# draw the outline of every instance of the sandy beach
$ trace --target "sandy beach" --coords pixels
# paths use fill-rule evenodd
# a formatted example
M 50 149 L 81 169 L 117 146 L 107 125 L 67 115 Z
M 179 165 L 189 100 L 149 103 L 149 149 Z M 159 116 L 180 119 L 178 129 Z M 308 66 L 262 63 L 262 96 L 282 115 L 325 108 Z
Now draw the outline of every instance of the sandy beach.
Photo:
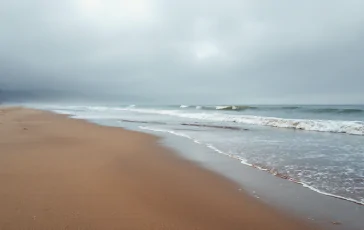
M 179 157 L 169 150 L 159 145 L 156 137 L 141 133 L 116 128 L 99 126 L 79 120 L 70 119 L 64 116 L 36 110 L 17 108 L 0 108 L 0 229 L 139 229 L 192 229 L 221 230 L 248 229 L 263 230 L 274 229 L 285 230 L 316 229 L 316 227 L 295 219 L 268 206 L 244 193 L 239 186 L 216 174 Z

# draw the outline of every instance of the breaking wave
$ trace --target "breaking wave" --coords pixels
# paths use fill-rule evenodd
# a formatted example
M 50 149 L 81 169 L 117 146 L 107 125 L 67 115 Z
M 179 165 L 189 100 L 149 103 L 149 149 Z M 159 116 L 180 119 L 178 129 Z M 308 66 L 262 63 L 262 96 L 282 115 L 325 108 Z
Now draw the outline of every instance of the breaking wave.
M 93 106 L 91 107 L 83 106 L 85 107 L 74 107 L 59 109 L 53 109 L 60 113 L 68 114 L 82 117 L 87 116 L 81 112 L 89 110 L 99 112 L 112 112 L 107 116 L 119 118 L 119 115 L 113 112 L 123 110 L 142 113 L 166 115 L 195 120 L 200 120 L 214 122 L 231 122 L 243 124 L 266 126 L 280 128 L 286 128 L 298 130 L 312 131 L 351 134 L 352 135 L 364 135 L 364 121 L 335 120 L 313 119 L 292 119 L 276 117 L 262 116 L 246 115 L 237 113 L 233 114 L 222 113 L 215 110 L 217 112 L 204 112 L 204 107 L 200 106 L 188 106 L 194 109 L 198 109 L 201 111 L 178 109 L 179 110 L 146 109 L 138 108 L 135 106 L 130 106 L 122 108 L 98 107 Z M 330 111 L 337 113 L 340 111 L 346 113 L 358 113 L 361 109 L 353 109 L 330 109 Z M 219 110 L 230 109 L 226 107 L 219 107 Z M 183 121 L 188 123 L 190 121 Z
M 298 119 L 288 119 L 273 117 L 266 117 L 260 116 L 227 114 L 215 113 L 186 113 L 178 111 L 172 110 L 165 110 L 143 109 L 126 109 L 133 111 L 142 113 L 157 114 L 173 116 L 184 118 L 203 120 L 207 121 L 224 122 L 232 122 L 253 125 L 257 125 L 273 127 L 280 128 L 287 128 L 299 130 L 314 131 L 323 132 L 342 133 L 354 135 L 364 135 L 364 121 L 350 121 L 328 120 L 320 120 Z
M 257 109 L 257 107 L 245 106 L 216 106 L 216 108 L 215 106 L 216 110 L 236 110 L 238 111 L 252 109 Z
M 364 115 L 364 107 L 363 109 L 359 108 L 340 108 L 330 107 L 324 108 L 320 107 L 300 106 L 256 106 L 234 105 L 221 105 L 201 106 L 180 105 L 179 108 L 185 109 L 189 109 L 212 110 L 224 110 L 241 111 L 250 110 L 273 111 L 277 111 L 281 110 L 285 111 L 290 110 L 297 110 L 301 112 L 310 113 L 316 113 L 337 114 L 358 114 L 363 113 Z
M 219 105 L 215 106 L 216 105 L 208 106 L 202 106 L 196 105 L 198 106 L 184 105 L 180 105 L 179 108 L 186 109 L 191 109 L 208 110 L 236 110 L 236 111 L 252 109 L 257 109 L 258 107 L 249 106 L 231 105 L 227 105 L 223 106 Z

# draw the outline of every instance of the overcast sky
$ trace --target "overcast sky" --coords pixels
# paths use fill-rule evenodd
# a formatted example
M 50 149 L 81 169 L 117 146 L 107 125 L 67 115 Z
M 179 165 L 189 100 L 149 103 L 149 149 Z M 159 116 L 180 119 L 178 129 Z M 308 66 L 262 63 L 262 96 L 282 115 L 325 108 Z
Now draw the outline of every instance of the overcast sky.
M 235 103 L 239 104 L 258 103 L 364 103 L 364 0 L 306 0 L 302 1 L 294 0 L 64 0 L 60 1 L 40 0 L 0 0 L 0 89 L 46 91 L 65 91 L 80 95 L 91 94 L 106 98 L 141 102 L 166 103 Z

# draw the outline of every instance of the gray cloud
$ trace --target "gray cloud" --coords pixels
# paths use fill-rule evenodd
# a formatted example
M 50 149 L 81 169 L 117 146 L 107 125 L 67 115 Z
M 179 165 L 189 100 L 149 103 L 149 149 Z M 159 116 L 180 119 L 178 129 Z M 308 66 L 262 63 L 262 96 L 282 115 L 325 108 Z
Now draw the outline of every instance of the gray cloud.
M 364 67 L 361 62 L 364 58 L 364 2 L 359 0 L 337 1 L 296 1 L 286 0 L 272 1 L 198 0 L 194 1 L 138 0 L 76 0 L 54 1 L 35 0 L 31 1 L 0 1 L 0 89 L 43 92 L 64 92 L 75 97 L 96 98 L 133 101 L 149 103 L 354 103 L 364 103 Z

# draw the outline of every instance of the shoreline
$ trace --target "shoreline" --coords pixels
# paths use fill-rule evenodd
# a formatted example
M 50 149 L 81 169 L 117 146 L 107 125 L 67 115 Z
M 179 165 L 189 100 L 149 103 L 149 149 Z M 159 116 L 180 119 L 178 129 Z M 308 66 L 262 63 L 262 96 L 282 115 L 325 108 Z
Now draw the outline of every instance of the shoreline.
M 304 187 L 256 169 L 243 165 L 238 161 L 215 152 L 180 137 L 164 135 L 162 140 L 162 144 L 170 148 L 184 158 L 186 158 L 197 164 L 223 176 L 240 185 L 249 195 L 270 206 L 296 217 L 321 226 L 325 229 L 342 230 L 361 230 L 364 226 L 362 219 L 364 212 L 363 206 L 350 202 L 317 193 Z
M 187 159 L 193 162 L 238 184 L 253 197 L 285 213 L 293 214 L 299 219 L 304 219 L 309 222 L 320 225 L 325 229 L 356 230 L 360 230 L 364 228 L 362 221 L 362 217 L 364 214 L 364 206 L 345 200 L 339 199 L 316 192 L 303 186 L 281 178 L 252 167 L 247 167 L 236 160 L 221 154 L 199 142 L 187 136 L 171 135 L 174 132 L 160 132 L 154 129 L 146 129 L 128 122 L 124 123 L 120 121 L 117 126 L 112 119 L 101 120 L 95 119 L 85 119 L 93 123 L 106 126 L 117 127 L 140 132 L 140 131 L 160 137 L 159 142 L 181 156 L 183 159 Z M 78 120 L 83 118 L 74 118 Z
M 74 111 L 66 109 L 64 111 L 62 108 L 56 113 L 68 114 L 73 118 L 91 121 L 97 124 L 103 123 L 103 119 L 110 121 L 107 126 L 127 127 L 128 130 L 131 126 L 130 130 L 146 132 L 145 129 L 153 131 L 152 135 L 160 136 L 160 132 L 167 132 L 171 134 L 188 138 L 195 142 L 195 143 L 204 145 L 208 148 L 212 149 L 217 152 L 234 158 L 244 164 L 269 173 L 280 178 L 285 179 L 298 184 L 306 188 L 326 196 L 329 196 L 364 206 L 364 202 L 360 187 L 356 185 L 357 181 L 362 181 L 362 177 L 360 175 L 360 169 L 358 169 L 359 172 L 354 173 L 353 177 L 349 179 L 349 185 L 345 182 L 345 178 L 340 175 L 341 171 L 334 168 L 341 166 L 335 163 L 332 165 L 325 163 L 328 168 L 321 166 L 326 168 L 326 174 L 330 175 L 329 180 L 325 182 L 326 179 L 320 181 L 326 186 L 321 186 L 321 183 L 317 180 L 311 179 L 324 174 L 317 170 L 315 170 L 321 168 L 320 164 L 316 167 L 311 167 L 311 172 L 302 177 L 285 169 L 285 167 L 290 165 L 273 165 L 268 162 L 266 162 L 262 159 L 255 161 L 251 161 L 255 156 L 250 156 L 246 158 L 241 156 L 238 151 L 233 150 L 231 154 L 228 146 L 218 147 L 218 145 L 214 145 L 214 140 L 204 143 L 199 138 L 195 139 L 193 134 L 191 135 L 184 133 L 178 133 L 180 130 L 189 131 L 190 129 L 179 128 L 174 130 L 163 130 L 163 127 L 157 127 L 155 131 L 153 127 L 147 127 L 147 123 L 153 126 L 166 125 L 166 127 L 172 125 L 203 127 L 224 130 L 247 130 L 260 129 L 263 127 L 241 127 L 230 124 L 230 126 L 222 125 L 207 125 L 203 123 L 195 124 L 188 122 L 180 121 L 180 123 L 168 122 L 168 116 L 167 121 L 163 120 L 164 118 L 160 117 L 161 120 L 155 121 L 147 121 L 148 117 L 140 120 L 135 117 L 130 117 L 130 114 L 125 116 L 128 118 L 126 120 L 123 113 L 117 114 L 113 112 L 118 111 L 120 109 L 109 107 L 98 107 L 90 106 L 92 107 L 83 108 Z M 351 135 L 341 134 L 337 134 L 334 138 L 344 139 L 341 145 L 333 146 L 329 143 L 332 139 L 335 144 L 334 139 L 324 138 L 326 135 L 316 136 L 322 141 L 317 141 L 317 144 L 324 143 L 328 143 L 321 146 L 326 159 L 320 161 L 325 162 L 335 161 L 335 157 L 330 156 L 330 152 L 336 153 L 337 157 L 343 152 L 346 153 L 346 158 L 350 160 L 350 152 L 343 149 L 339 146 L 346 146 L 346 145 L 359 148 L 352 153 L 360 153 L 363 149 L 360 143 L 362 139 L 360 139 L 359 143 L 353 143 L 357 137 L 354 137 L 350 140 L 346 139 Z M 294 160 L 294 154 L 296 150 L 301 156 L 301 158 L 305 159 L 305 154 L 301 149 L 305 148 L 305 146 L 301 146 L 293 149 L 289 149 L 289 153 L 287 159 L 291 156 Z M 291 171 L 297 171 L 301 174 L 306 171 L 306 168 L 295 170 L 301 167 L 298 165 L 294 165 L 296 162 L 291 160 L 293 167 Z M 101 111 L 113 111 L 109 117 L 103 117 Z M 296 132 L 282 129 L 281 130 L 277 129 L 276 132 L 290 132 L 296 136 Z M 307 146 L 311 144 L 316 143 L 317 138 L 310 138 L 314 140 L 310 140 Z M 289 143 L 292 138 L 288 136 L 284 142 Z M 250 150 L 256 151 L 254 149 L 246 150 L 244 151 L 249 155 L 252 151 Z M 270 151 L 277 154 L 274 148 L 264 152 L 266 153 Z M 255 145 L 257 150 L 265 144 L 261 145 Z M 348 172 L 350 169 L 351 163 L 348 161 Z M 309 132 L 313 135 L 320 134 L 317 132 Z M 343 187 L 339 183 L 345 183 L 344 189 L 340 189 Z M 297 132 L 297 134 L 304 135 L 305 132 Z M 82 113 L 89 114 L 93 114 L 85 117 Z M 245 140 L 249 140 L 250 136 L 245 136 Z M 240 145 L 235 143 L 235 146 L 230 146 L 231 148 Z M 128 111 L 123 108 L 122 107 L 121 111 Z M 146 124 L 144 128 L 140 124 Z M 269 135 L 263 138 L 267 138 L 270 139 Z M 143 111 L 141 115 L 146 115 Z M 250 132 L 254 137 L 254 132 Z M 301 139 L 296 137 L 296 141 Z M 45 110 L 53 110 L 48 108 Z M 280 146 L 276 146 L 277 150 Z M 117 119 L 121 117 L 124 119 Z M 284 146 L 282 146 L 288 148 L 290 147 Z M 238 154 L 234 154 L 234 152 L 238 153 Z M 359 160 L 356 162 L 360 162 L 360 158 Z M 334 178 L 340 178 L 338 179 L 332 179 Z M 280 169 L 275 169 L 280 167 Z
M 0 108 L 0 134 L 1 138 L 0 173 L 2 180 L 1 197 L 0 220 L 2 229 L 32 228 L 43 229 L 66 227 L 70 229 L 80 228 L 100 229 L 104 228 L 139 229 L 239 229 L 243 228 L 266 229 L 317 229 L 317 227 L 292 217 L 256 200 L 245 192 L 240 190 L 238 185 L 221 176 L 180 157 L 158 144 L 158 137 L 142 133 L 116 128 L 100 126 L 91 123 L 41 111 L 21 108 Z
M 266 166 L 262 165 L 248 163 L 246 160 L 238 156 L 232 154 L 226 153 L 210 145 L 206 145 L 206 147 L 220 154 L 230 158 L 238 161 L 245 166 L 250 167 L 269 174 L 278 178 L 291 182 L 315 192 L 322 195 L 349 202 L 360 206 L 364 206 L 364 203 L 354 199 L 341 196 L 326 192 L 322 191 L 311 186 L 295 178 L 289 176 L 289 175 L 281 173 L 273 168 L 270 168 Z M 164 131 L 155 130 L 143 128 L 141 129 L 156 132 L 161 132 L 163 133 Z M 184 137 L 191 140 L 195 143 L 197 144 L 201 144 L 201 143 L 193 139 L 188 138 L 190 137 Z M 218 126 L 209 126 L 212 127 L 216 127 L 221 128 Z M 174 134 L 176 136 L 180 136 L 175 134 Z M 131 121 L 126 121 L 129 122 Z M 169 133 L 171 132 L 166 132 Z

